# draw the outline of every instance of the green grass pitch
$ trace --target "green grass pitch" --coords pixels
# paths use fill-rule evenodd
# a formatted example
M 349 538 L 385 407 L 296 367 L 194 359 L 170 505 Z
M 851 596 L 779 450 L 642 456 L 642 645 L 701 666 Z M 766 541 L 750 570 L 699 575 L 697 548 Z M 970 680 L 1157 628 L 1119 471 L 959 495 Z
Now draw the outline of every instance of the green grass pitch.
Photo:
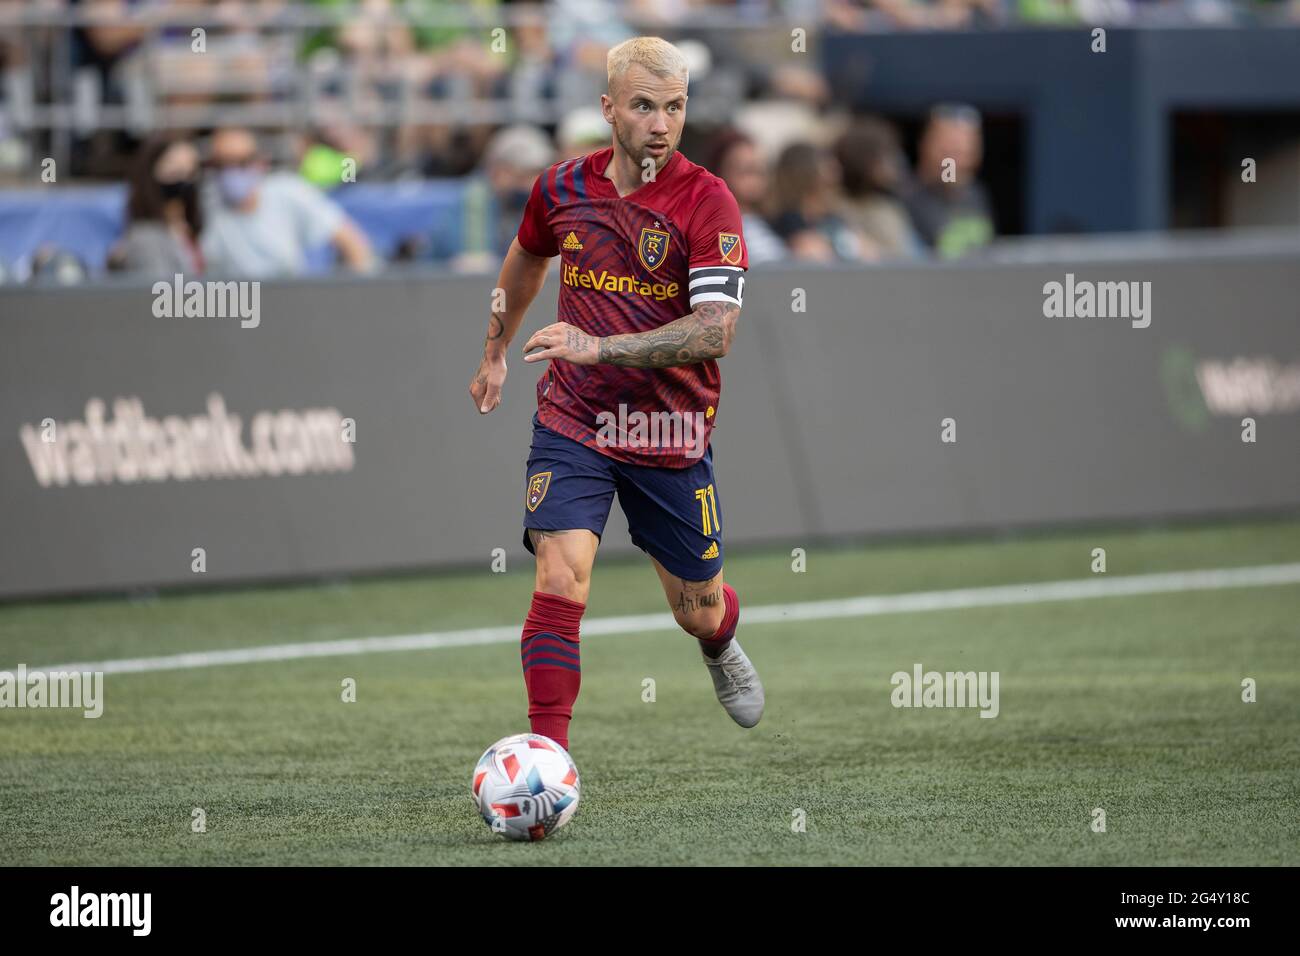
M 1012 538 L 809 549 L 806 573 L 792 573 L 789 548 L 728 555 L 727 573 L 743 601 L 739 637 L 767 686 L 767 714 L 753 731 L 736 727 L 718 705 L 694 640 L 670 631 L 584 638 L 582 682 L 570 742 L 584 785 L 577 817 L 552 839 L 515 845 L 491 833 L 472 808 L 468 790 L 474 760 L 496 738 L 528 730 L 517 643 L 106 676 L 104 717 L 87 721 L 78 711 L 0 709 L 0 840 L 6 865 L 181 864 L 839 864 L 1296 865 L 1300 851 L 1300 584 L 745 626 L 744 605 L 1090 577 L 1091 549 L 1107 548 L 1107 576 L 1300 561 L 1300 521 L 1276 521 L 1158 530 L 1113 530 Z M 521 623 L 532 586 L 530 567 L 492 574 L 477 572 L 124 600 L 31 603 L 0 608 L 0 668 Z M 982 720 L 974 709 L 894 709 L 889 677 L 918 663 L 927 669 L 1000 672 L 1000 716 Z M 598 561 L 587 618 L 666 610 L 656 577 L 644 560 Z M 1241 701 L 1244 677 L 1258 681 L 1258 702 Z M 193 808 L 206 811 L 206 833 L 190 832 Z M 341 701 L 341 681 L 357 680 L 357 702 Z M 1106 833 L 1091 830 L 1093 808 L 1105 809 Z M 656 700 L 641 699 L 645 678 L 655 679 Z M 799 810 L 807 816 L 804 833 L 791 828 Z

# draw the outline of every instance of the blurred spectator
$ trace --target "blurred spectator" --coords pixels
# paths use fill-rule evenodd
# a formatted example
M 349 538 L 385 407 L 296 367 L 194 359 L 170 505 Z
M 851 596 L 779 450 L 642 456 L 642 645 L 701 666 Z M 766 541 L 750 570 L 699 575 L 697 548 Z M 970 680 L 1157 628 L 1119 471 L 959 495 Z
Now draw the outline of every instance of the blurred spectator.
M 422 85 L 432 80 L 436 70 L 434 57 L 420 48 L 421 30 L 440 32 L 437 28 L 414 27 L 394 17 L 398 13 L 392 0 L 362 0 L 357 5 L 358 16 L 342 21 L 338 27 L 314 32 L 307 37 L 303 51 L 304 57 L 313 60 L 315 69 L 322 74 L 329 74 L 326 85 L 331 93 L 340 93 L 349 81 L 354 82 L 358 93 L 364 98 L 395 95 L 404 82 Z M 306 0 L 310 6 L 337 8 L 354 0 Z M 419 13 L 419 6 L 429 9 L 432 5 L 412 3 L 407 6 Z M 432 43 L 426 36 L 424 47 Z
M 754 142 L 763 157 L 778 157 L 785 148 L 795 143 L 807 143 L 823 147 L 827 146 L 833 137 L 834 124 L 821 112 L 805 102 L 791 100 L 764 99 L 738 104 L 733 111 L 731 124 Z
M 53 285 L 64 286 L 77 285 L 87 280 L 89 271 L 85 263 L 74 253 L 51 244 L 43 244 L 35 250 L 32 257 L 30 273 L 28 279 L 29 284 L 46 286 Z
M 472 16 L 474 25 L 416 25 L 412 31 L 419 52 L 406 76 L 418 82 L 417 97 L 447 103 L 475 99 L 501 98 L 507 95 L 511 69 L 520 53 L 520 45 L 510 42 L 498 47 L 491 30 L 481 25 L 503 22 L 497 14 L 499 0 L 407 0 L 401 9 L 419 13 Z M 399 126 L 397 133 L 399 161 L 428 177 L 469 175 L 493 131 L 491 122 L 467 122 Z M 390 0 L 371 0 L 378 5 L 387 6 Z
M 637 34 L 622 18 L 625 5 L 607 0 L 555 0 L 550 6 L 552 15 L 549 30 L 550 40 L 558 59 L 567 69 L 586 72 L 600 78 L 602 91 L 606 75 L 608 49 Z M 652 4 L 636 0 L 637 9 L 631 9 L 632 4 L 627 4 L 628 11 L 645 19 Z
M 825 13 L 829 22 L 841 29 L 855 31 L 878 29 L 955 29 L 978 25 L 997 24 L 1007 19 L 1009 3 L 1004 0 L 828 0 Z
M 1027 23 L 1074 23 L 1082 19 L 1080 7 L 1084 5 L 1077 0 L 1017 0 L 1015 8 L 1021 21 Z M 1089 15 L 1088 22 L 1105 22 L 1105 17 L 1095 19 Z M 1116 3 L 1126 3 L 1128 0 L 1115 0 Z
M 832 99 L 830 88 L 823 74 L 815 69 L 800 65 L 783 64 L 774 68 L 768 78 L 767 87 L 764 93 L 764 98 L 803 103 L 814 110 L 820 110 L 829 104 Z
M 557 161 L 585 155 L 610 145 L 612 141 L 611 127 L 605 120 L 599 107 L 583 107 L 574 110 L 565 115 L 557 130 L 558 153 L 556 157 Z
M 556 160 L 550 138 L 538 127 L 520 124 L 500 129 L 490 140 L 481 165 L 481 170 L 467 185 L 464 201 L 464 247 L 452 264 L 460 271 L 482 271 L 501 261 L 517 232 L 535 179 Z
M 899 196 L 906 172 L 902 153 L 892 126 L 877 118 L 862 118 L 854 121 L 836 140 L 832 149 L 843 170 L 843 183 L 846 195 L 843 213 L 846 220 L 861 231 L 880 251 L 884 258 L 911 258 L 922 254 L 925 249 L 912 225 L 907 211 Z
M 503 21 L 497 14 L 503 0 L 402 0 L 402 9 L 418 14 L 459 14 L 462 19 L 459 24 L 419 24 L 414 27 L 414 35 L 419 49 L 432 53 L 437 73 L 470 74 L 476 82 L 491 81 L 511 65 L 514 52 L 508 44 L 506 54 L 493 53 L 489 30 L 480 28 L 485 24 L 496 24 Z M 388 5 L 389 0 L 367 0 L 372 3 Z
M 343 123 L 310 129 L 300 140 L 298 173 L 303 179 L 323 190 L 327 191 L 345 182 L 356 182 L 363 170 L 369 170 L 377 155 L 377 146 L 370 132 L 359 127 Z
M 131 21 L 129 14 L 156 4 L 157 0 L 69 0 L 69 7 L 94 18 L 93 24 L 76 27 L 71 32 L 71 73 L 84 79 L 92 77 L 103 102 L 116 105 L 125 102 L 126 76 L 131 64 L 139 62 L 138 50 L 147 34 L 145 27 Z M 121 130 L 99 129 L 86 136 L 75 136 L 69 171 L 75 176 L 87 175 L 120 178 L 125 175 L 134 141 Z M 71 92 L 70 85 L 64 88 L 66 96 Z
M 752 139 L 737 130 L 725 130 L 715 140 L 705 166 L 712 172 L 724 180 L 735 198 L 742 215 L 742 228 L 750 265 L 783 260 L 790 254 L 784 243 L 763 218 L 761 211 L 769 191 L 769 173 L 762 156 Z
M 129 180 L 125 232 L 109 255 L 109 269 L 143 273 L 153 278 L 200 274 L 205 270 L 199 240 L 204 225 L 199 190 L 201 168 L 198 149 L 187 139 L 157 137 L 145 142 L 134 158 Z
M 31 160 L 31 152 L 27 143 L 10 117 L 16 105 L 8 102 L 9 98 L 17 95 L 15 80 L 31 67 L 32 58 L 27 49 L 27 40 L 34 46 L 44 38 L 25 37 L 20 31 L 0 31 L 0 77 L 8 78 L 7 82 L 0 83 L 0 183 L 11 177 L 17 178 Z M 39 95 L 39 91 L 32 89 L 33 96 Z
M 773 230 L 786 242 L 794 258 L 800 260 L 826 262 L 834 261 L 857 262 L 878 259 L 878 253 L 865 237 L 839 214 L 841 200 L 839 164 L 824 150 L 809 143 L 794 143 L 784 149 L 776 161 L 774 173 Z
M 304 272 L 309 252 L 330 243 L 348 269 L 368 272 L 374 262 L 367 239 L 334 202 L 292 172 L 271 172 L 251 131 L 239 128 L 223 128 L 212 135 L 209 163 L 213 173 L 215 197 L 209 189 L 204 209 L 207 222 L 201 241 L 209 272 L 225 275 L 260 276 L 295 275 Z
M 932 111 L 920 141 L 915 185 L 907 192 L 905 200 L 914 225 L 923 240 L 941 256 L 947 258 L 959 256 L 989 243 L 995 235 L 990 204 L 985 191 L 976 178 L 982 162 L 981 117 L 973 107 L 962 105 L 940 105 Z
M 505 93 L 518 103 L 553 98 L 560 71 L 550 37 L 552 9 L 540 3 L 529 2 L 511 5 L 516 17 L 514 24 L 512 49 L 514 58 Z
M 207 104 L 267 99 L 291 93 L 296 79 L 296 39 L 292 33 L 274 29 L 276 19 L 286 4 L 285 0 L 171 0 L 166 5 L 176 14 L 176 8 L 189 8 L 206 22 L 198 38 L 184 20 L 161 29 L 148 46 L 147 59 L 161 99 L 171 104 Z
M 147 27 L 131 20 L 130 13 L 149 6 L 157 6 L 156 0 L 69 0 L 69 6 L 80 9 L 94 17 L 94 24 L 78 27 L 73 30 L 74 61 L 77 66 L 89 66 L 96 69 L 106 89 L 115 86 L 115 71 L 135 50 L 147 34 Z

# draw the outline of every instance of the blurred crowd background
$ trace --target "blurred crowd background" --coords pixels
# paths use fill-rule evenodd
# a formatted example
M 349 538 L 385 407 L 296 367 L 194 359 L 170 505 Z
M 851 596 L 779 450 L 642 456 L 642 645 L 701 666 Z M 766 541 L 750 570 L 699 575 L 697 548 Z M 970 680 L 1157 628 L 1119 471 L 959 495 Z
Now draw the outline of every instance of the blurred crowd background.
M 494 270 L 514 234 L 533 178 L 553 162 L 608 146 L 611 134 L 598 109 L 608 48 L 627 37 L 653 32 L 677 43 L 692 63 L 684 154 L 727 180 L 742 209 L 751 265 L 772 261 L 869 263 L 937 260 L 976 254 L 1001 237 L 1023 235 L 1023 124 L 992 117 L 959 100 L 919 103 L 904 115 L 874 113 L 836 87 L 814 49 L 825 35 L 864 32 L 1028 31 L 1111 24 L 1118 26 L 1296 28 L 1300 0 L 734 0 L 555 0 L 544 4 L 493 0 L 313 0 L 309 2 L 202 0 L 0 0 L 0 282 L 76 281 L 106 273 L 275 276 L 348 269 L 365 273 L 417 262 L 467 271 Z M 947 157 L 962 172 L 954 183 L 940 177 Z M 1283 144 L 1300 143 L 1283 123 Z

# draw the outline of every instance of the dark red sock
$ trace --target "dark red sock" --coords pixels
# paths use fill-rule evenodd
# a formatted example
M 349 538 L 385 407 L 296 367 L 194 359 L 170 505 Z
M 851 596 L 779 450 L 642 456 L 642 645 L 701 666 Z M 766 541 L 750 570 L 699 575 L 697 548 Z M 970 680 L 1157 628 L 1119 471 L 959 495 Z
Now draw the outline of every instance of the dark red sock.
M 529 704 L 528 711 L 532 732 L 552 738 L 564 748 L 568 749 L 568 729 L 580 685 L 579 626 L 586 605 L 561 596 L 534 591 L 530 609 L 524 625 L 521 643 L 521 659 Z
M 717 631 L 710 639 L 697 639 L 707 655 L 714 658 L 720 654 L 730 642 L 734 636 L 738 624 L 739 612 L 739 603 L 737 594 L 731 586 L 725 583 L 722 586 L 724 601 L 724 615 Z

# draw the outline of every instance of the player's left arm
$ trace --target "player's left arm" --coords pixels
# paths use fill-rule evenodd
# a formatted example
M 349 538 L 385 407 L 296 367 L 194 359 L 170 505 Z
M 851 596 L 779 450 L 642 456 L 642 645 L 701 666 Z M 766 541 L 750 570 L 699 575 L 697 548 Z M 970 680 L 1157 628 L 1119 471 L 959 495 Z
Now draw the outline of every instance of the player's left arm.
M 733 342 L 741 306 L 747 255 L 742 236 L 740 212 L 734 199 L 721 180 L 715 180 L 712 187 L 701 197 L 687 230 L 691 248 L 688 286 L 692 313 L 650 331 L 601 337 L 591 335 L 566 323 L 555 323 L 536 332 L 525 345 L 526 362 L 557 358 L 584 365 L 605 364 L 643 368 L 658 368 L 693 364 L 725 356 Z
M 652 368 L 685 365 L 725 356 L 732 344 L 741 305 L 722 301 L 708 301 L 702 303 L 689 315 L 645 333 L 633 333 L 604 337 L 598 339 L 598 361 L 602 364 Z
M 734 338 L 740 304 L 709 300 L 701 304 L 690 314 L 653 330 L 602 337 L 591 335 L 567 323 L 555 323 L 537 331 L 524 346 L 525 363 L 558 358 L 582 365 L 605 364 L 645 368 L 658 368 L 692 364 L 726 355 Z

